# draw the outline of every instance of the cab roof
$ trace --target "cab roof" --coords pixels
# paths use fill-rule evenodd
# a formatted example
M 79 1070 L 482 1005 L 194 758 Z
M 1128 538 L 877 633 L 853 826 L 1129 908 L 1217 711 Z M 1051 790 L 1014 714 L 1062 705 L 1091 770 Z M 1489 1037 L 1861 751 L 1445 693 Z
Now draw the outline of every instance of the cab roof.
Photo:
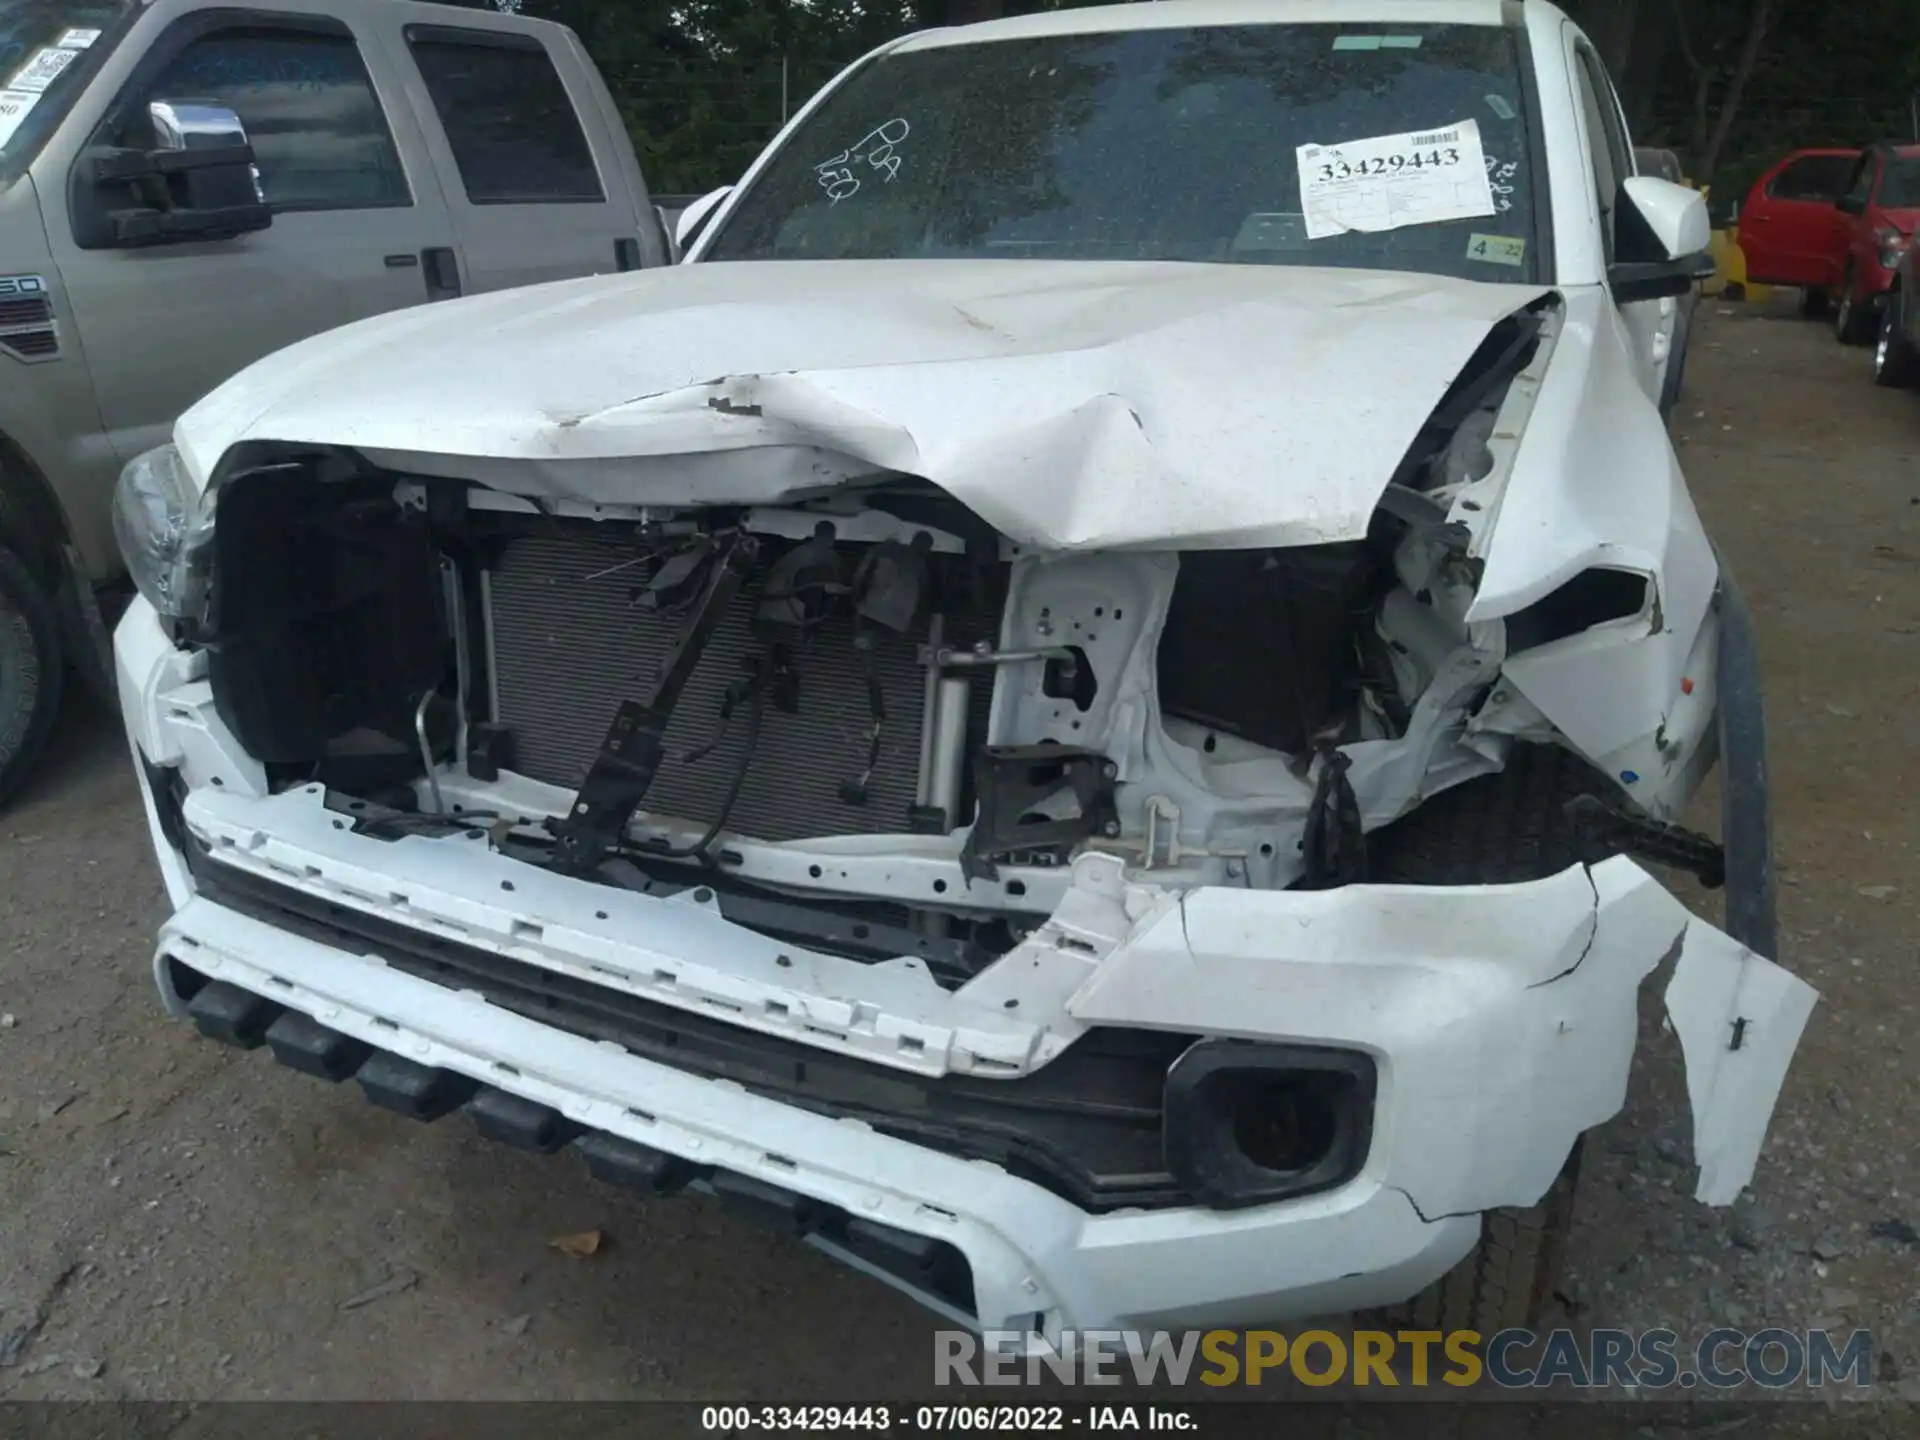
M 1504 0 L 1136 0 L 1130 3 L 1049 11 L 956 27 L 921 31 L 896 44 L 895 52 L 1022 38 L 1232 25 L 1333 23 L 1364 27 L 1386 24 L 1442 24 L 1498 26 L 1506 22 Z M 1524 0 L 1527 9 L 1548 9 L 1542 0 Z

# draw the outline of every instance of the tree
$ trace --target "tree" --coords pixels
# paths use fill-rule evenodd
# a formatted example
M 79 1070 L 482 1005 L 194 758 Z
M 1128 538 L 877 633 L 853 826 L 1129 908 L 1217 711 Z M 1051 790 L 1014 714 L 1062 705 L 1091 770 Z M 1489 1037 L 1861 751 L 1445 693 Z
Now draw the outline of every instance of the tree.
M 962 25 L 1001 17 L 1005 12 L 1004 0 L 921 0 L 918 9 L 922 19 L 928 26 Z
M 1709 129 L 1708 114 L 1711 93 L 1719 74 L 1716 66 L 1703 62 L 1693 43 L 1688 27 L 1687 0 L 1671 0 L 1674 24 L 1680 52 L 1694 82 L 1691 147 L 1699 175 L 1709 178 L 1716 173 L 1737 119 L 1744 94 L 1759 59 L 1772 17 L 1773 0 L 1754 0 L 1743 40 L 1726 76 L 1717 116 Z

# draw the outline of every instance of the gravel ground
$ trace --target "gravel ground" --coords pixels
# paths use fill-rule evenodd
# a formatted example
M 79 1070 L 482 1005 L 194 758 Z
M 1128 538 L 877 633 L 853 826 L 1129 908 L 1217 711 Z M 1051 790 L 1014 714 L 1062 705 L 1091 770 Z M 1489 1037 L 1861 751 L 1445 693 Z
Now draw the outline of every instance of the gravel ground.
M 422 1129 L 270 1063 L 215 1048 L 161 1016 L 147 964 L 162 901 L 117 723 L 76 702 L 39 777 L 0 824 L 0 1398 L 553 1398 L 877 1396 L 919 1391 L 930 1372 L 932 1322 L 911 1303 L 694 1198 L 647 1206 L 592 1184 L 572 1159 L 541 1160 L 485 1144 L 463 1120 Z M 1727 1211 L 1692 1204 L 1683 1080 L 1671 1045 L 1650 1019 L 1644 1063 L 1624 1114 L 1592 1139 L 1562 1296 L 1575 1326 L 1868 1326 L 1876 1332 L 1880 1395 L 1920 1396 L 1920 1162 L 1904 1143 L 1919 1066 L 1912 964 L 1920 918 L 1913 714 L 1920 696 L 1920 397 L 1871 387 L 1864 356 L 1774 308 L 1706 311 L 1676 427 L 1700 507 L 1757 609 L 1769 675 L 1786 963 L 1823 990 L 1751 1194 Z M 553 1237 L 599 1229 L 606 1243 L 585 1259 L 552 1248 Z

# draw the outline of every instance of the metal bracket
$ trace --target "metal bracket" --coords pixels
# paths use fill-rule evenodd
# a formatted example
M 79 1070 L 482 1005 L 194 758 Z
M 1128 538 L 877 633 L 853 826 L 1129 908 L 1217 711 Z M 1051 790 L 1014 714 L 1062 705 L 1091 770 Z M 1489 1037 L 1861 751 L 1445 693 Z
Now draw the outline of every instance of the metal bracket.
M 725 612 L 738 593 L 758 553 L 758 541 L 735 531 L 710 542 L 699 561 L 704 573 L 696 583 L 682 564 L 673 577 L 675 588 L 696 593 L 681 630 L 664 660 L 648 697 L 621 703 L 567 818 L 554 823 L 557 867 L 570 874 L 590 870 L 624 839 L 627 826 L 644 799 L 665 756 L 665 734 L 678 701 Z
M 1163 795 L 1149 796 L 1144 808 L 1145 826 L 1145 842 L 1143 848 L 1144 867 L 1149 870 L 1174 866 L 1180 862 L 1179 829 L 1182 812 L 1172 799 Z
M 929 647 L 930 660 L 937 668 L 994 667 L 1043 661 L 1060 664 L 1062 678 L 1070 682 L 1076 677 L 1079 656 L 1070 647 L 1042 647 L 996 651 L 988 641 L 980 641 L 969 649 L 946 647 Z
M 1727 868 L 1724 848 L 1711 838 L 1683 827 L 1632 816 L 1593 796 L 1581 796 L 1567 803 L 1566 812 L 1573 823 L 1581 855 L 1591 863 L 1622 852 L 1674 869 L 1694 874 L 1707 888 L 1716 889 L 1726 884 Z
M 976 754 L 974 771 L 978 813 L 960 857 L 961 870 L 969 883 L 979 877 L 998 878 L 997 859 L 1032 851 L 1063 851 L 1091 836 L 1117 837 L 1120 828 L 1113 798 L 1118 766 L 1101 752 L 1074 747 L 1034 745 L 985 748 Z M 1078 813 L 1068 818 L 1027 818 L 1064 791 L 1076 801 Z

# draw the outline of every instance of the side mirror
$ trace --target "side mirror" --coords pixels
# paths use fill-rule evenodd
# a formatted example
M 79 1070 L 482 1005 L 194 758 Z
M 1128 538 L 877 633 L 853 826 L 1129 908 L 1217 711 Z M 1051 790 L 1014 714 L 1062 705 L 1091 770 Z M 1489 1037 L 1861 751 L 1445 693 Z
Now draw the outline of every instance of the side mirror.
M 225 107 L 199 102 L 155 100 L 147 108 L 154 149 L 96 147 L 85 154 L 76 169 L 71 208 L 77 242 L 84 248 L 118 248 L 224 239 L 268 228 L 272 223 L 254 154 L 238 115 Z
M 730 185 L 715 190 L 699 198 L 680 213 L 673 237 L 677 248 L 683 255 L 692 245 L 706 225 L 735 189 Z
M 208 103 L 158 100 L 149 103 L 148 112 L 156 151 L 177 152 L 192 149 L 221 149 L 249 145 L 243 123 L 233 110 Z
M 1637 176 L 1623 180 L 1615 214 L 1615 259 L 1608 269 L 1608 282 L 1616 302 L 1624 304 L 1688 294 L 1695 282 L 1713 275 L 1715 264 L 1710 253 L 1711 226 L 1705 197 L 1689 187 L 1655 177 Z
M 1836 209 L 1846 214 L 1855 216 L 1864 215 L 1868 206 L 1865 198 L 1850 194 L 1844 194 L 1835 199 L 1834 204 Z

